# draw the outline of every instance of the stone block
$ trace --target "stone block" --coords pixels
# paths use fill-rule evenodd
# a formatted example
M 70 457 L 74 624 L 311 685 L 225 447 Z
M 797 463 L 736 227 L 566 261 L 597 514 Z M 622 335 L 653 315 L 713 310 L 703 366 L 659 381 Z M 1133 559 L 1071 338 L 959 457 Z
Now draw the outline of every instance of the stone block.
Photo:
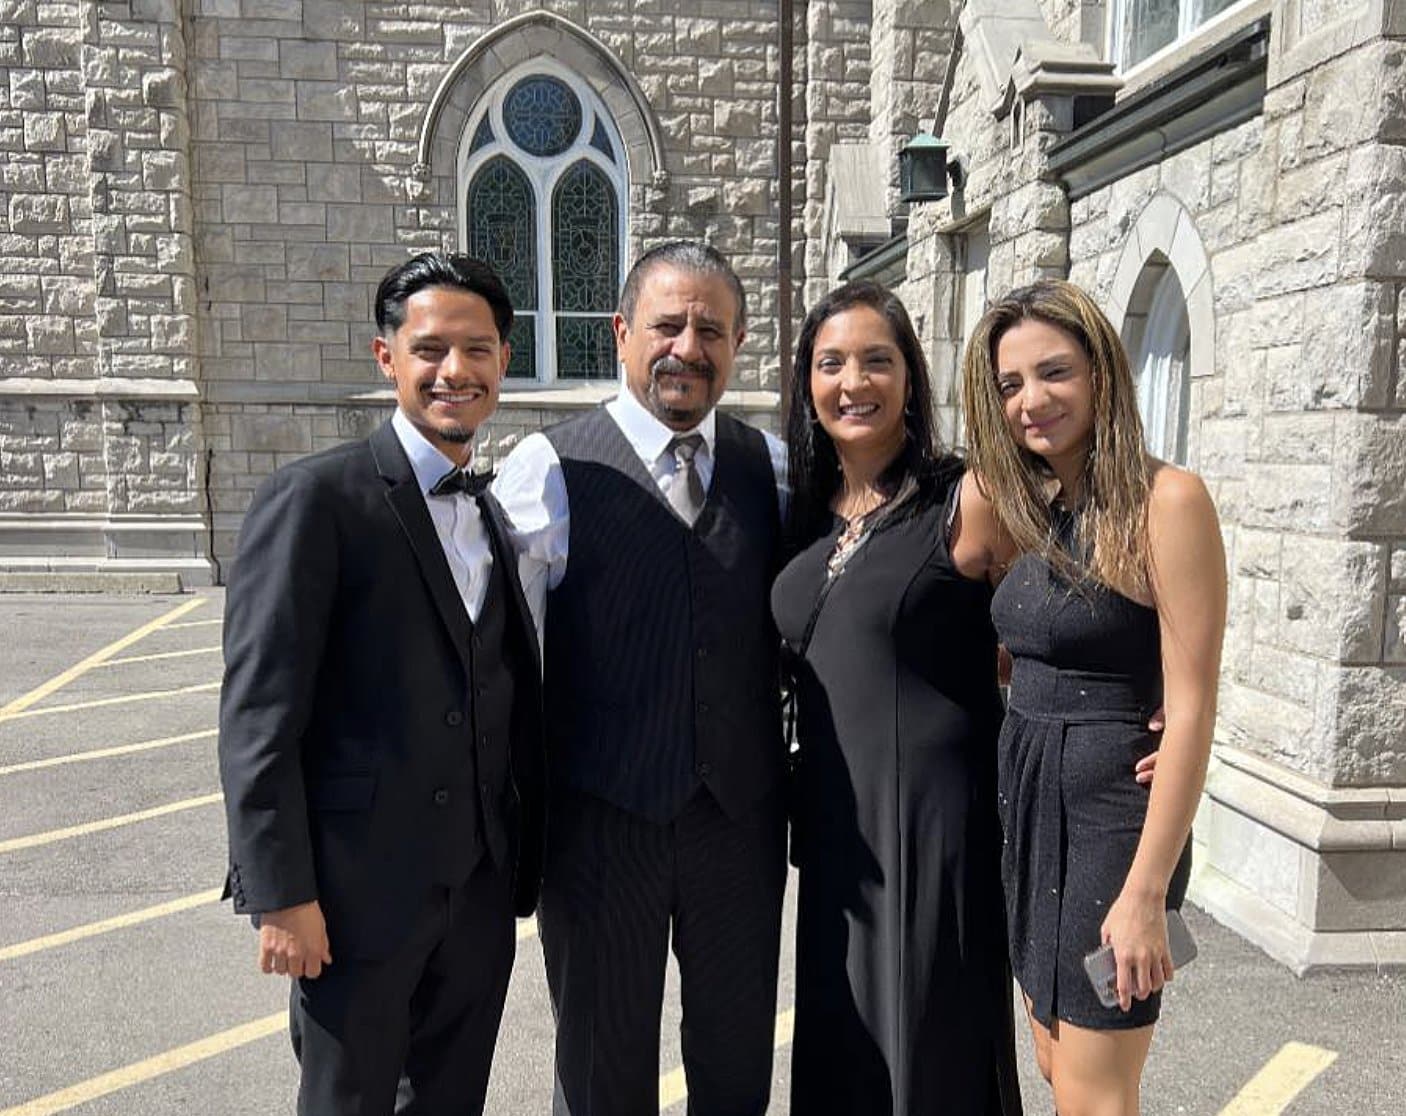
M 273 186 L 238 186 L 226 185 L 221 187 L 223 217 L 225 221 L 232 223 L 256 223 L 275 224 L 278 220 L 278 203 L 277 188 Z
M 1344 208 L 1343 249 L 1344 274 L 1391 278 L 1406 276 L 1406 148 L 1393 145 L 1370 145 L 1353 151 L 1348 159 L 1342 196 L 1348 200 Z
M 241 337 L 245 342 L 260 341 L 288 341 L 288 315 L 286 307 L 274 305 L 244 305 L 240 310 Z
M 8 76 L 10 102 L 9 107 L 16 110 L 36 110 L 45 108 L 46 100 L 44 73 L 39 70 L 12 70 Z
M 1275 228 L 1273 236 L 1265 236 L 1255 247 L 1258 265 L 1255 271 L 1254 291 L 1260 297 L 1331 284 L 1339 276 L 1340 214 L 1334 210 Z
M 1377 536 L 1406 537 L 1406 415 L 1398 414 L 1354 414 L 1340 419 L 1339 450 L 1334 468 L 1334 499 L 1350 531 Z
M 46 314 L 73 317 L 88 317 L 94 313 L 95 291 L 91 279 L 79 276 L 44 276 L 43 281 L 43 309 Z
M 186 315 L 169 315 L 158 314 L 150 316 L 149 323 L 152 352 L 177 353 L 189 352 L 193 343 L 194 319 Z
M 208 60 L 193 68 L 192 72 L 194 95 L 197 100 L 235 101 L 239 95 L 239 77 L 237 64 L 233 61 L 223 61 L 217 62 Z
M 1386 586 L 1386 557 L 1379 544 L 1297 536 L 1285 543 L 1293 559 L 1284 564 L 1279 596 L 1278 641 L 1286 648 L 1325 660 L 1377 661 L 1382 641 L 1382 617 Z
M 1406 667 L 1353 666 L 1340 668 L 1336 708 L 1335 740 L 1339 743 L 1333 757 L 1336 762 L 1335 777 L 1341 782 L 1360 785 L 1400 785 L 1406 782 L 1406 683 Z
M 64 114 L 56 112 L 33 112 L 23 114 L 22 129 L 25 149 L 32 152 L 63 152 L 67 150 L 67 132 Z
M 9 228 L 12 232 L 31 236 L 68 232 L 70 216 L 69 200 L 66 196 L 50 194 L 14 194 L 9 197 L 8 210 Z
M 1397 664 L 1406 664 L 1406 594 L 1398 594 L 1388 596 L 1384 639 L 1383 660 L 1388 663 Z
M 306 453 L 312 450 L 310 423 L 303 418 L 288 414 L 236 414 L 231 421 L 232 447 L 238 452 L 265 453 L 285 452 L 292 453 Z
M 69 354 L 74 352 L 73 320 L 69 317 L 53 315 L 34 315 L 25 320 L 26 341 L 29 352 L 35 354 Z
M 321 202 L 357 202 L 362 200 L 361 187 L 361 167 L 355 164 L 311 163 L 307 167 L 307 196 L 310 201 Z
M 1364 281 L 1311 290 L 1304 294 L 1304 334 L 1301 376 L 1308 391 L 1305 406 L 1329 408 L 1387 407 L 1392 373 L 1395 326 L 1395 293 L 1390 285 Z
M 332 124 L 322 122 L 295 122 L 275 121 L 270 126 L 270 150 L 273 159 L 310 163 L 330 162 L 333 156 L 332 135 Z
M 296 92 L 297 120 L 304 121 L 353 122 L 358 120 L 358 101 L 356 89 L 337 82 L 311 81 L 296 82 Z
M 62 452 L 43 454 L 43 468 L 45 487 L 51 489 L 63 489 L 74 490 L 80 488 L 79 465 L 78 454 Z
M 338 79 L 337 47 L 332 41 L 303 41 L 284 39 L 279 42 L 279 72 L 284 78 L 301 79 Z
M 327 209 L 327 240 L 335 242 L 370 243 L 391 243 L 394 239 L 391 206 L 340 204 L 328 204 Z
M 302 15 L 304 34 L 311 40 L 362 41 L 365 35 L 365 3 L 342 0 L 303 0 Z
M 143 74 L 141 81 L 143 103 L 149 106 L 159 108 L 177 108 L 184 106 L 185 92 L 185 78 L 179 71 L 167 68 L 163 68 Z
M 318 381 L 321 377 L 321 351 L 319 345 L 292 343 L 260 342 L 254 344 L 254 366 L 255 378 L 262 380 L 295 381 Z
M 82 32 L 76 18 L 71 25 L 59 28 L 24 28 L 21 37 L 21 52 L 25 65 L 35 69 L 46 70 L 76 69 L 79 65 L 82 37 Z
M 185 187 L 189 178 L 185 155 L 180 151 L 159 150 L 142 152 L 142 169 L 143 187 L 148 190 L 162 191 L 177 190 Z

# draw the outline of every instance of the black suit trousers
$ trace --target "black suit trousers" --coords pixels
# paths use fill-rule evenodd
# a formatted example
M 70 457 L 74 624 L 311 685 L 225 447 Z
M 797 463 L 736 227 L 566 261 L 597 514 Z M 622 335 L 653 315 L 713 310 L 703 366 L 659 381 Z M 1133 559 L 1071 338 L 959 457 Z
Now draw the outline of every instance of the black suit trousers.
M 385 960 L 339 959 L 332 939 L 332 962 L 316 980 L 293 980 L 290 1001 L 290 1032 L 302 1073 L 297 1109 L 299 1116 L 476 1116 L 482 1113 L 494 1047 L 514 958 L 516 939 L 510 882 L 485 856 L 466 883 L 454 888 L 438 888 L 411 917 L 414 923 L 404 945 Z
M 730 819 L 706 790 L 698 790 L 675 821 L 659 825 L 577 790 L 559 789 L 553 793 L 539 919 L 548 980 L 557 1021 L 555 1116 L 655 1116 L 658 1112 L 659 1039 L 670 934 L 681 977 L 683 1058 L 690 1116 L 760 1116 L 768 1105 L 772 1068 L 782 901 L 786 876 L 784 808 L 779 794 L 768 795 L 745 819 Z

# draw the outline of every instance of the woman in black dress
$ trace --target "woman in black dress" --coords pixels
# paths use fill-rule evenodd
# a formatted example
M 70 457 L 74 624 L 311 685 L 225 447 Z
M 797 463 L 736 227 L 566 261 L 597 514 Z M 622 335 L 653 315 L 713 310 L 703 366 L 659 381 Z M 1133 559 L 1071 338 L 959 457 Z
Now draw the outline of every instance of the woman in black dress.
M 921 347 L 900 301 L 876 283 L 852 283 L 831 293 L 812 310 L 800 332 L 789 409 L 794 557 L 775 581 L 772 605 L 779 629 L 794 658 L 799 740 L 795 847 L 800 871 L 791 1111 L 830 1116 L 1015 1116 L 1021 1111 L 1014 1061 L 1012 1003 L 1000 885 L 995 745 L 1002 712 L 995 680 L 996 643 L 989 617 L 989 553 L 974 543 L 980 524 L 958 522 L 962 462 L 937 450 L 931 423 L 931 392 Z
M 1008 710 L 1000 741 L 1000 798 L 1006 842 L 1003 860 L 1013 970 L 1024 992 L 1041 1068 L 1052 1083 L 1058 1112 L 1133 1116 L 1162 986 L 1173 975 L 1165 911 L 1180 906 L 1190 869 L 1189 833 L 1209 758 L 1226 602 L 1226 577 L 1220 533 L 1211 499 L 1198 477 L 1146 455 L 1128 360 L 1115 330 L 1087 294 L 1068 283 L 1046 279 L 995 302 L 978 324 L 964 360 L 963 389 L 972 466 L 1016 557 L 994 595 L 993 620 L 1013 661 Z M 1102 943 L 1112 944 L 1118 969 L 1119 1006 L 1103 1008 L 1086 979 L 1081 958 Z M 1165 722 L 1151 795 L 1126 778 L 1130 765 L 1157 746 L 1145 723 L 1160 703 Z

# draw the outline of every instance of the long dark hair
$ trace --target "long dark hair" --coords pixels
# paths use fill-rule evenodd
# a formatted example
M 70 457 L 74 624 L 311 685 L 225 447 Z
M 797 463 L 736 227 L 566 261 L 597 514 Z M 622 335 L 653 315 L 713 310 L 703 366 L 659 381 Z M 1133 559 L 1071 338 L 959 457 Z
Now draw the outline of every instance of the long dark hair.
M 831 506 L 842 482 L 839 458 L 835 445 L 818 420 L 811 387 L 811 368 L 817 334 L 827 319 L 858 306 L 870 307 L 885 318 L 906 365 L 910 396 L 904 410 L 905 448 L 879 479 L 879 486 L 890 498 L 874 517 L 874 524 L 910 509 L 926 485 L 961 463 L 943 451 L 932 421 L 932 391 L 927 364 L 919 338 L 901 301 L 883 285 L 863 279 L 842 285 L 824 296 L 809 312 L 798 336 L 793 371 L 785 402 L 791 497 L 787 531 L 791 545 L 800 548 L 827 532 L 831 523 Z

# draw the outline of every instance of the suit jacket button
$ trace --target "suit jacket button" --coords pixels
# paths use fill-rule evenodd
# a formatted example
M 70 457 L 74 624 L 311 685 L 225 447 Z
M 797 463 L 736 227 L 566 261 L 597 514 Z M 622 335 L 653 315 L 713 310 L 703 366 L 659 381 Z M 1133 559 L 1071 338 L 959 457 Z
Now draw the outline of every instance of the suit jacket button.
M 445 717 L 445 724 L 451 727 L 459 727 L 463 722 L 463 713 L 457 710 L 454 710 L 447 713 Z
M 699 777 L 706 778 L 711 774 L 712 769 L 710 764 L 706 762 L 701 762 L 696 765 L 696 772 Z
M 434 791 L 433 797 L 433 801 L 436 806 L 443 806 L 447 805 L 450 799 L 450 793 L 447 789 L 441 788 Z
M 696 709 L 697 713 L 701 715 L 705 715 L 709 713 L 709 705 L 705 702 L 698 702 Z

